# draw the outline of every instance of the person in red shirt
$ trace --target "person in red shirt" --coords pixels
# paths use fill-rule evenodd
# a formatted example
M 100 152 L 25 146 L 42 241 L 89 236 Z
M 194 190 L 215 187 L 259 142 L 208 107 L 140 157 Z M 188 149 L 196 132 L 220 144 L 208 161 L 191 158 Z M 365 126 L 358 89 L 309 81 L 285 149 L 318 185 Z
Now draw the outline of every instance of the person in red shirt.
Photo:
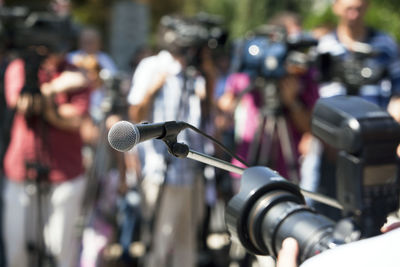
M 66 63 L 63 53 L 40 46 L 34 46 L 34 52 L 30 52 L 31 57 L 16 59 L 10 63 L 5 72 L 5 94 L 7 107 L 15 111 L 11 129 L 11 138 L 4 160 L 5 187 L 3 195 L 4 203 L 4 217 L 3 234 L 5 242 L 5 253 L 8 266 L 45 266 L 47 261 L 52 261 L 54 266 L 76 266 L 79 244 L 74 229 L 85 187 L 84 169 L 81 154 L 82 142 L 79 129 L 88 109 L 90 92 L 85 75 Z

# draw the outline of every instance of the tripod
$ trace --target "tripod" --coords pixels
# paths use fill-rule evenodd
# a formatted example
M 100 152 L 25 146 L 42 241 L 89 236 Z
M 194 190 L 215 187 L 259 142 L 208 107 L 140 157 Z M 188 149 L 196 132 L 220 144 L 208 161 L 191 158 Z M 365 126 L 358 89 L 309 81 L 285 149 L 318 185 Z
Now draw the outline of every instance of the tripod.
M 56 266 L 55 258 L 47 250 L 43 236 L 48 209 L 49 208 L 46 204 L 48 200 L 50 191 L 50 185 L 48 179 L 48 168 L 40 163 L 37 162 L 33 163 L 26 163 L 27 170 L 34 170 L 37 174 L 35 180 L 26 186 L 26 191 L 34 203 L 30 204 L 34 206 L 30 207 L 31 212 L 36 210 L 36 213 L 29 215 L 26 224 L 26 228 L 34 227 L 33 236 L 28 236 L 26 247 L 28 251 L 30 263 L 38 267 L 52 267 Z M 26 232 L 30 232 L 28 228 Z
M 292 135 L 290 134 L 287 120 L 285 116 L 279 94 L 279 89 L 275 81 L 267 81 L 263 78 L 257 78 L 255 81 L 254 86 L 250 86 L 250 90 L 256 88 L 260 88 L 262 104 L 258 119 L 259 125 L 256 131 L 253 141 L 250 145 L 248 153 L 248 162 L 252 165 L 268 166 L 275 169 L 279 163 L 280 149 L 281 149 L 285 167 L 288 171 L 289 179 L 295 183 L 299 183 L 299 177 L 296 166 L 296 162 L 295 149 Z

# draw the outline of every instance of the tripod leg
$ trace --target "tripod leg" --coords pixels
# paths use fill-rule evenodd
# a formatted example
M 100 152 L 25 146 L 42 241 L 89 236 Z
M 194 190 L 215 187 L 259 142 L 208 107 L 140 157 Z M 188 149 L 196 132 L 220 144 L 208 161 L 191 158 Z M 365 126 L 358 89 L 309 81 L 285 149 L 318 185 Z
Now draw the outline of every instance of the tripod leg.
M 249 148 L 248 153 L 247 159 L 249 164 L 252 165 L 256 164 L 258 162 L 259 150 L 260 145 L 262 141 L 261 136 L 263 135 L 265 123 L 266 123 L 265 118 L 266 117 L 260 116 L 259 115 L 258 121 L 260 122 L 258 128 L 252 141 Z
M 269 161 L 270 161 L 272 150 L 272 145 L 274 140 L 276 127 L 277 127 L 277 121 L 275 117 L 271 116 L 266 119 L 263 136 L 260 143 L 261 145 L 260 152 L 258 160 L 258 164 L 261 165 L 266 165 L 270 163 Z
M 292 138 L 291 138 L 287 124 L 287 123 L 284 117 L 279 117 L 277 126 L 278 130 L 278 135 L 279 133 L 281 147 L 285 162 L 286 167 L 287 165 L 290 180 L 297 184 L 299 183 L 299 177 L 296 166 L 297 160 L 295 154 L 295 150 Z

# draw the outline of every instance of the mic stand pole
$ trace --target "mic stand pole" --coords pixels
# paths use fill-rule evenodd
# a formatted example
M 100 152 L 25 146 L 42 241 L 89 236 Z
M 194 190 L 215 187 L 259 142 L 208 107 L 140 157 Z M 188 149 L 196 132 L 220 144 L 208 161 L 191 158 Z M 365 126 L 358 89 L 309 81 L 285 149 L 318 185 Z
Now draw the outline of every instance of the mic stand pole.
M 190 149 L 186 157 L 193 160 L 200 162 L 231 172 L 241 175 L 244 171 L 244 169 L 240 167 L 234 165 L 228 162 L 209 156 L 199 152 L 194 151 Z
M 211 156 L 192 150 L 185 144 L 173 142 L 168 142 L 167 140 L 163 140 L 168 146 L 169 153 L 176 157 L 183 158 L 188 158 L 200 162 L 231 172 L 242 175 L 245 169 L 234 165 L 230 163 L 220 159 L 215 158 Z M 301 189 L 300 188 L 301 193 L 305 196 L 319 202 L 341 210 L 343 209 L 343 206 L 336 200 L 320 194 Z

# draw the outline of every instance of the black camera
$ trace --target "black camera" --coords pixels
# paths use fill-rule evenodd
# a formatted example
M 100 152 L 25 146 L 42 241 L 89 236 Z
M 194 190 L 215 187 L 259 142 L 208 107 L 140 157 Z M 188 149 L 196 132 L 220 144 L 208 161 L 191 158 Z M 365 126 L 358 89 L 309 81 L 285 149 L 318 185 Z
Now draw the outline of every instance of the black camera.
M 204 58 L 203 53 L 204 49 L 209 49 L 212 51 L 216 51 L 224 46 L 227 40 L 228 33 L 222 25 L 223 23 L 222 19 L 218 16 L 205 13 L 200 13 L 192 17 L 186 17 L 178 15 L 167 15 L 162 17 L 160 21 L 158 36 L 160 45 L 163 48 L 174 54 L 184 56 L 188 67 L 186 69 L 186 75 L 190 76 L 195 75 L 197 71 L 202 69 L 202 65 Z
M 396 211 L 399 207 L 399 164 L 395 150 L 400 140 L 400 126 L 389 114 L 378 107 L 358 97 L 342 96 L 317 100 L 312 121 L 313 133 L 339 150 L 340 157 L 338 161 L 338 202 L 343 206 L 343 219 L 336 223 L 306 206 L 300 188 L 282 177 L 277 172 L 265 167 L 254 167 L 246 169 L 243 174 L 239 193 L 232 198 L 228 204 L 226 212 L 226 224 L 234 240 L 238 240 L 250 253 L 276 256 L 284 239 L 292 236 L 298 241 L 300 249 L 299 258 L 300 262 L 335 246 L 378 234 L 389 213 Z
M 168 47 L 173 46 L 180 48 L 190 48 L 188 47 L 199 48 L 206 45 L 210 48 L 213 49 L 218 47 L 224 45 L 227 39 L 227 31 L 222 26 L 222 22 L 219 17 L 204 13 L 200 13 L 193 17 L 186 17 L 175 15 L 167 15 L 162 17 L 160 21 L 161 31 L 160 35 L 161 41 L 160 39 L 161 44 Z
M 317 45 L 317 41 L 313 38 L 304 34 L 300 34 L 294 38 L 288 36 L 284 27 L 275 25 L 263 25 L 259 27 L 244 40 L 239 43 L 237 49 L 240 58 L 233 59 L 234 64 L 239 72 L 247 73 L 251 77 L 252 83 L 248 88 L 241 93 L 240 97 L 246 93 L 255 89 L 259 90 L 262 101 L 262 115 L 271 114 L 276 115 L 282 114 L 283 108 L 280 97 L 280 92 L 277 81 L 289 73 L 291 74 L 302 75 L 308 71 L 313 61 L 313 57 L 310 48 Z
M 378 51 L 374 51 L 370 45 L 359 42 L 354 51 L 350 51 L 345 55 L 340 54 L 338 55 L 334 55 L 330 53 L 323 53 L 317 56 L 316 63 L 320 72 L 320 80 L 323 82 L 340 82 L 346 87 L 348 95 L 358 95 L 359 88 L 364 85 L 373 85 L 378 84 L 381 80 L 387 76 L 387 67 L 379 62 L 381 62 L 380 58 L 385 57 L 384 53 L 379 53 Z
M 74 33 L 70 21 L 48 12 L 33 11 L 26 7 L 4 7 L 0 9 L 0 40 L 7 52 L 7 56 L 10 60 L 16 57 L 24 58 L 25 66 L 25 84 L 20 94 L 32 100 L 28 111 L 24 116 L 29 117 L 40 115 L 42 111 L 42 104 L 41 93 L 39 87 L 38 74 L 41 64 L 49 54 L 67 52 L 71 47 L 73 41 Z
M 41 46 L 45 47 L 51 51 L 56 52 L 62 51 L 63 52 L 67 51 L 72 45 L 72 40 L 75 36 L 72 26 L 69 20 L 60 17 L 49 12 L 32 11 L 28 8 L 24 7 L 4 7 L 0 9 L 0 37 L 4 42 L 7 49 L 16 50 L 24 50 L 31 46 Z
M 130 77 L 126 73 L 118 72 L 116 74 L 112 74 L 106 70 L 101 70 L 100 73 L 100 77 L 102 80 L 103 84 L 106 89 L 105 92 L 102 92 L 103 96 L 103 100 L 99 108 L 97 108 L 91 112 L 92 117 L 98 122 L 101 122 L 106 114 L 117 114 L 121 115 L 126 114 L 129 105 L 126 100 L 129 92 L 131 82 Z
M 308 53 L 308 49 L 313 46 L 317 45 L 317 41 L 313 38 L 304 34 L 300 34 L 297 38 L 289 38 L 284 27 L 272 25 L 263 25 L 259 27 L 245 39 L 242 46 L 240 70 L 254 75 L 270 79 L 275 79 L 283 77 L 287 72 L 288 65 L 295 66 L 306 69 L 311 61 L 310 55 Z

